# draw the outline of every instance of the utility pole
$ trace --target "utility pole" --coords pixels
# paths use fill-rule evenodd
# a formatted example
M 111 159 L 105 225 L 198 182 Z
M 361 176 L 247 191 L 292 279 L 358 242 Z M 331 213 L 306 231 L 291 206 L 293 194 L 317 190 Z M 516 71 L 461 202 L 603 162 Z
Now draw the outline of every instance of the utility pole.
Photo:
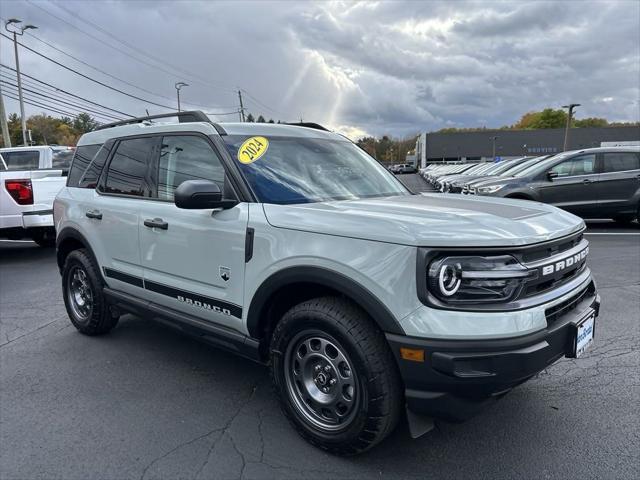
M 6 114 L 1 89 L 0 90 L 0 120 L 3 139 L 5 148 L 8 148 L 12 146 L 10 137 L 8 129 Z
M 177 98 L 178 108 L 178 112 L 182 111 L 181 110 L 180 97 L 180 90 L 182 87 L 189 86 L 189 85 L 184 82 L 178 82 L 174 85 L 177 92 Z
M 568 113 L 567 120 L 565 129 L 564 146 L 563 151 L 567 151 L 569 143 L 569 131 L 571 127 L 571 123 L 572 119 L 573 111 L 575 107 L 581 106 L 581 104 L 573 103 L 567 105 L 563 105 L 562 108 L 568 108 Z
M 241 122 L 245 122 L 245 117 L 243 103 L 241 91 L 242 90 L 238 89 L 238 93 L 240 108 L 239 114 L 240 120 Z
M 28 24 L 24 26 L 17 26 L 17 24 L 22 23 L 20 19 L 11 18 L 5 22 L 5 30 L 13 35 L 14 49 L 17 80 L 17 84 L 21 117 L 23 144 L 24 146 L 28 146 L 27 142 L 26 121 L 22 91 L 21 79 L 18 50 L 17 35 L 22 36 L 27 29 L 37 29 L 35 25 Z M 9 29 L 9 25 L 13 25 L 12 29 Z

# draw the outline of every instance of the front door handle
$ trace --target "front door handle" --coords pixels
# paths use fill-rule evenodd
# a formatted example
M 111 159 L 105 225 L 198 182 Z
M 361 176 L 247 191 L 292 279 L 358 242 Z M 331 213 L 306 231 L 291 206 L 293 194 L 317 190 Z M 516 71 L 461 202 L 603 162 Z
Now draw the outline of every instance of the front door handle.
M 592 183 L 592 180 L 588 179 L 583 179 L 583 183 L 586 184 L 588 184 Z
M 163 220 L 164 219 L 159 218 L 155 218 L 153 219 L 145 219 L 144 221 L 144 225 L 150 228 L 157 228 L 165 230 L 169 229 L 168 228 L 168 223 Z
M 101 220 L 102 218 L 102 214 L 100 211 L 96 210 L 90 210 L 85 213 L 86 217 L 93 219 Z

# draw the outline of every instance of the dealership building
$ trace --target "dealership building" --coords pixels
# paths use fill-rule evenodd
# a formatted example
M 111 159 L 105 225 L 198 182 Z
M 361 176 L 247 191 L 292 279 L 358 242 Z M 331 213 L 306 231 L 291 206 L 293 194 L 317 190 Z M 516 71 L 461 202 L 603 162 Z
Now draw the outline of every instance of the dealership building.
M 563 151 L 565 133 L 563 129 L 513 130 L 485 130 L 470 132 L 448 133 L 422 133 L 416 142 L 415 159 L 423 168 L 429 163 L 461 161 L 488 161 L 494 159 L 494 147 L 496 159 L 505 159 L 521 157 L 555 154 Z M 619 127 L 585 128 L 572 128 L 569 133 L 568 149 L 573 150 L 603 146 L 640 144 L 640 126 L 621 126 Z

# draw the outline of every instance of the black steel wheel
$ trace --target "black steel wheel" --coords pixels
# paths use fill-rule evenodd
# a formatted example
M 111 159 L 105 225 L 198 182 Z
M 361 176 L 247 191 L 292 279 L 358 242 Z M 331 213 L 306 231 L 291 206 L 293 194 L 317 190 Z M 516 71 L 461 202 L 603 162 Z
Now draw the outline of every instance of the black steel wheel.
M 271 338 L 271 375 L 284 413 L 301 436 L 314 445 L 338 455 L 353 455 L 369 449 L 383 440 L 395 427 L 400 416 L 403 392 L 397 367 L 383 333 L 359 307 L 346 299 L 335 297 L 324 297 L 306 301 L 291 308 L 276 325 Z
M 357 413 L 359 396 L 364 394 L 358 384 L 357 374 L 347 353 L 340 343 L 322 331 L 314 330 L 304 330 L 290 341 L 285 354 L 284 367 L 286 374 L 285 379 L 289 395 L 300 415 L 317 428 L 328 432 L 337 431 L 349 425 Z
M 103 282 L 96 263 L 87 251 L 83 249 L 70 252 L 65 261 L 62 273 L 62 280 L 63 296 L 68 316 L 73 324 L 81 333 L 89 335 L 97 335 L 107 333 L 118 323 L 118 316 L 113 315 L 103 295 Z

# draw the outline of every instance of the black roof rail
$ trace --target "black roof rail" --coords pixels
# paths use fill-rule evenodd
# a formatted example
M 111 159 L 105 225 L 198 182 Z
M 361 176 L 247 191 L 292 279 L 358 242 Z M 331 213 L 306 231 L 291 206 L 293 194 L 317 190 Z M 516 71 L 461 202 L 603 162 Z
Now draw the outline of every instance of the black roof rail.
M 299 122 L 295 123 L 285 123 L 285 125 L 297 126 L 309 128 L 326 131 L 330 131 L 330 130 L 317 123 L 303 122 Z
M 147 121 L 164 118 L 178 118 L 179 123 L 183 123 L 204 122 L 211 123 L 220 135 L 226 134 L 224 129 L 210 120 L 206 114 L 198 110 L 192 111 L 170 112 L 168 113 L 131 118 L 126 120 L 100 125 L 94 130 L 101 130 L 114 127 L 140 123 Z

